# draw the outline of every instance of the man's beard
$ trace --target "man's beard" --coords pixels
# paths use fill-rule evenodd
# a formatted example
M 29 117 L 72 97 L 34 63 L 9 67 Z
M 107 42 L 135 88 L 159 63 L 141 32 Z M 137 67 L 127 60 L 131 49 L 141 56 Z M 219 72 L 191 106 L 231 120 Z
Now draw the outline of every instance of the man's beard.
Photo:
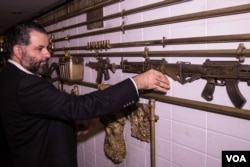
M 24 55 L 21 61 L 21 65 L 29 71 L 35 74 L 43 75 L 48 73 L 49 72 L 49 68 L 48 61 L 50 59 L 46 59 L 38 61 L 33 58 L 29 57 L 25 55 L 25 57 Z
M 47 60 L 43 61 L 40 61 L 33 64 L 32 63 L 29 70 L 34 73 L 37 74 L 43 75 L 48 73 L 49 72 L 49 68 L 48 61 Z

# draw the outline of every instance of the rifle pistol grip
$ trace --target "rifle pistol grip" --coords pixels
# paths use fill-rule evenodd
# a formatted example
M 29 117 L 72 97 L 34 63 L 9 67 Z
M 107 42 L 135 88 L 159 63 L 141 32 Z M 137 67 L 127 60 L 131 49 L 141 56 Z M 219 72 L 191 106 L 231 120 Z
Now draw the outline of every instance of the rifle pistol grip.
M 104 78 L 105 81 L 110 79 L 110 78 L 109 74 L 108 69 L 104 69 L 106 70 L 103 70 Z
M 99 84 L 102 82 L 102 70 L 98 70 L 97 73 L 96 83 Z

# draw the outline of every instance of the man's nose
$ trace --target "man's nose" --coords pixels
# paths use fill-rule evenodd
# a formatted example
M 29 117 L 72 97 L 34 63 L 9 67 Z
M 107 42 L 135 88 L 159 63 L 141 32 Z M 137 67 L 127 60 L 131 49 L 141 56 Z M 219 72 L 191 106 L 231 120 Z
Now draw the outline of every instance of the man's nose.
M 44 56 L 45 54 L 46 58 L 50 58 L 51 56 L 51 55 L 48 49 L 46 47 L 44 52 Z

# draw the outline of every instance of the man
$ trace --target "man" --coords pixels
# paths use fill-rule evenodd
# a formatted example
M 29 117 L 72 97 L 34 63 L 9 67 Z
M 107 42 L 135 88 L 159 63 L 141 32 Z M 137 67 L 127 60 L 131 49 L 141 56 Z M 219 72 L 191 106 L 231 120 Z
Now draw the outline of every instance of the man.
M 6 66 L 0 74 L 0 122 L 2 125 L 10 148 L 14 167 L 77 167 L 76 154 L 76 141 L 75 128 L 73 122 L 77 120 L 85 120 L 94 118 L 117 111 L 138 101 L 139 99 L 137 90 L 144 89 L 152 89 L 166 93 L 170 86 L 167 77 L 157 71 L 151 70 L 147 72 L 125 80 L 113 86 L 102 91 L 97 91 L 84 95 L 76 96 L 61 92 L 45 79 L 39 76 L 47 72 L 50 55 L 48 48 L 48 37 L 44 28 L 36 23 L 32 22 L 31 23 L 21 24 L 14 27 L 7 33 L 5 38 L 6 48 L 9 58 Z

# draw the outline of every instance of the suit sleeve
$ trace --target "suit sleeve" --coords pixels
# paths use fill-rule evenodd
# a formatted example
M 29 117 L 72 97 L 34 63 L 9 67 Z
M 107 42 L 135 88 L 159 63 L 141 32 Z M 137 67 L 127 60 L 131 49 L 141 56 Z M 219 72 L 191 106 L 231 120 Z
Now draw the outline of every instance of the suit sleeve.
M 66 120 L 89 119 L 101 116 L 113 112 L 118 111 L 131 105 L 139 101 L 137 91 L 133 83 L 129 78 L 121 82 L 102 91 L 95 91 L 91 93 L 83 95 L 76 96 L 61 92 L 50 83 L 43 79 L 35 76 L 30 76 L 22 80 L 19 85 L 17 90 L 20 103 L 23 112 L 26 112 L 23 114 L 39 115 L 39 116 L 56 118 Z

